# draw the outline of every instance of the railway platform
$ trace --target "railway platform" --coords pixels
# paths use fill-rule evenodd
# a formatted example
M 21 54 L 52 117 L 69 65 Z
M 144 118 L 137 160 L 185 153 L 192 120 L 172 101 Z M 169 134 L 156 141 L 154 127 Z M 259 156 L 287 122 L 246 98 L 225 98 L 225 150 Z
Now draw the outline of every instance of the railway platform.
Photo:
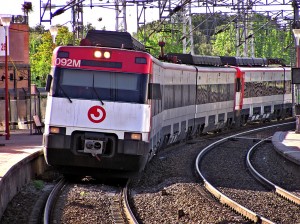
M 32 154 L 42 150 L 42 135 L 30 134 L 30 130 L 12 130 L 10 133 L 10 139 L 6 140 L 4 135 L 0 137 L 0 180 L 7 172 L 10 168 L 19 162 Z
M 10 201 L 20 189 L 24 185 L 30 181 L 33 178 L 43 172 L 46 166 L 44 161 L 42 147 L 42 135 L 33 134 L 28 130 L 11 130 L 10 136 L 9 140 L 6 140 L 4 135 L 0 135 L 0 220 L 5 210 L 7 205 Z
M 299 165 L 300 165 L 300 133 L 295 133 L 295 131 L 289 131 L 283 132 L 279 131 L 274 134 L 272 138 L 272 142 L 274 146 L 276 151 L 287 159 Z

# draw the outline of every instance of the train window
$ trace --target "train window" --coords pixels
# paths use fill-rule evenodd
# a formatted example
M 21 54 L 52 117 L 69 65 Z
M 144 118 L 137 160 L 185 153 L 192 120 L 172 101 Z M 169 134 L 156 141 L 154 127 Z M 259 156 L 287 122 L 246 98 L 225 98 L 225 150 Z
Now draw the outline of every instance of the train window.
M 148 88 L 148 98 L 151 99 L 161 99 L 161 93 L 160 84 L 156 83 L 149 83 Z
M 61 93 L 58 87 L 56 92 L 54 92 L 53 96 L 60 97 L 65 97 L 65 95 L 71 98 L 92 99 L 99 100 L 97 99 L 112 101 L 128 102 L 139 103 L 145 103 L 147 94 L 146 93 L 147 89 L 147 85 L 149 76 L 143 74 L 121 73 L 112 72 L 96 71 L 91 71 L 75 69 L 58 69 L 55 75 L 56 79 L 55 83 L 59 82 L 60 85 L 65 93 L 66 94 Z
M 195 103 L 196 97 L 196 86 L 194 85 L 189 85 L 189 105 L 193 105 Z
M 219 100 L 219 89 L 217 84 L 213 84 L 209 86 L 211 87 L 210 90 L 210 101 L 211 103 L 218 102 Z
M 93 78 L 92 74 L 88 75 L 83 75 L 83 72 L 79 70 L 65 70 L 64 74 L 61 78 L 61 82 L 59 83 L 62 85 L 79 86 L 92 87 L 93 85 Z
M 174 90 L 174 106 L 175 108 L 183 106 L 182 105 L 182 86 L 180 85 L 175 85 L 173 86 Z
M 228 99 L 227 90 L 226 92 L 227 84 L 219 84 L 219 101 L 225 101 Z
M 165 85 L 164 88 L 164 110 L 174 108 L 174 101 L 173 90 L 173 86 L 171 85 Z
M 209 98 L 208 85 L 199 85 L 197 88 L 197 104 L 204 104 L 209 102 Z
M 182 106 L 186 106 L 190 105 L 189 92 L 189 85 L 183 85 L 182 88 Z

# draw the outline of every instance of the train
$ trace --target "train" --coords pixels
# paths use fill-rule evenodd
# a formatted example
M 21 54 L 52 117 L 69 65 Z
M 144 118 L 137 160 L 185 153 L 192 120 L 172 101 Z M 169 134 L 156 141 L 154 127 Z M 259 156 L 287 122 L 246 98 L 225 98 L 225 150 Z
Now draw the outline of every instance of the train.
M 45 159 L 48 165 L 53 166 L 66 176 L 113 176 L 128 177 L 141 173 L 152 158 L 162 149 L 171 145 L 191 139 L 210 132 L 220 131 L 226 128 L 236 127 L 257 121 L 263 122 L 292 116 L 292 95 L 291 68 L 274 59 L 207 56 L 199 56 L 173 53 L 163 54 L 158 58 L 151 55 L 144 46 L 126 32 L 90 30 L 78 46 L 57 46 L 53 52 L 51 70 L 46 82 L 47 100 L 43 138 L 43 147 Z

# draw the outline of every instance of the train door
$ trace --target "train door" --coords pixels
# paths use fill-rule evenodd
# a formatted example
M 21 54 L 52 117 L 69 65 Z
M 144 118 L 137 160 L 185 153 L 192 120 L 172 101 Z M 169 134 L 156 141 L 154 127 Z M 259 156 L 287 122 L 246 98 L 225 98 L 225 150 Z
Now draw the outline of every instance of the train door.
M 234 95 L 235 93 L 234 103 L 234 107 L 236 124 L 239 126 L 241 124 L 245 123 L 247 119 L 243 114 L 241 114 L 243 104 L 244 90 L 244 72 L 242 72 L 240 68 L 236 67 L 236 71 L 235 86 Z

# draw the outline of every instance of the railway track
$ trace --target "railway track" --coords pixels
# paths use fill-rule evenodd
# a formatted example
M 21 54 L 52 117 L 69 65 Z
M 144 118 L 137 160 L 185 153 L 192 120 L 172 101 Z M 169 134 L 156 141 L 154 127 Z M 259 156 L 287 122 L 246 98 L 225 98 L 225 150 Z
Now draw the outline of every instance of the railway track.
M 90 183 L 86 184 L 78 183 L 69 183 L 66 179 L 62 178 L 57 184 L 49 196 L 45 206 L 43 220 L 44 224 L 59 222 L 63 221 L 65 223 L 92 223 L 96 221 L 98 223 L 111 223 L 122 224 L 127 223 L 131 224 L 138 223 L 135 218 L 130 208 L 127 200 L 128 188 L 128 180 L 125 186 L 120 187 L 116 187 L 100 184 Z M 78 192 L 79 197 L 68 197 L 68 193 L 73 191 Z M 71 216 L 69 217 L 65 217 L 65 213 Z
M 277 125 L 259 128 L 233 135 L 219 140 L 208 146 L 197 155 L 196 164 L 197 172 L 203 181 L 206 188 L 209 192 L 217 198 L 220 202 L 229 206 L 236 211 L 254 222 L 269 223 L 295 223 L 295 220 L 300 220 L 299 216 L 300 212 L 298 202 L 298 197 L 294 196 L 287 191 L 285 191 L 277 186 L 273 185 L 260 175 L 251 164 L 250 159 L 254 149 L 267 139 L 266 131 L 284 124 L 275 124 Z M 275 188 L 280 194 L 284 192 L 284 198 L 288 198 L 295 203 L 288 202 L 281 197 L 274 197 L 273 191 Z M 215 169 L 222 169 L 223 177 L 214 176 Z M 264 182 L 263 186 L 250 175 L 248 169 L 259 179 Z M 245 153 L 250 149 L 248 148 L 252 148 L 246 157 Z M 213 166 L 214 163 L 219 165 L 216 167 Z M 247 167 L 246 165 L 245 158 L 247 158 Z M 254 144 L 260 140 L 260 143 Z M 266 184 L 269 187 L 265 188 Z
M 270 180 L 265 177 L 255 169 L 255 168 L 251 161 L 251 157 L 253 156 L 255 149 L 259 147 L 260 145 L 266 141 L 270 141 L 271 137 L 270 138 L 264 139 L 259 142 L 256 144 L 248 151 L 246 161 L 247 166 L 254 177 L 258 180 L 263 184 L 280 196 L 298 205 L 299 207 L 300 203 L 300 195 L 293 194 L 293 193 L 277 185 Z
M 220 222 L 235 223 L 252 223 L 226 206 L 222 206 L 199 182 L 199 178 L 195 176 L 191 170 L 195 165 L 195 159 L 201 150 L 214 141 L 239 130 L 232 129 L 220 133 L 207 135 L 191 141 L 187 145 L 181 144 L 177 145 L 159 153 L 142 175 L 141 180 L 130 186 L 130 195 L 129 199 L 136 217 L 140 223 L 149 224 L 161 222 L 162 223 L 216 223 Z M 113 212 L 118 213 L 119 209 L 115 209 L 121 203 L 118 195 L 122 193 L 122 189 L 116 188 L 111 189 L 107 186 L 100 183 L 79 182 L 81 183 L 67 184 L 63 190 L 59 192 L 58 203 L 62 203 L 64 206 L 65 215 L 55 216 L 54 218 L 58 223 L 62 217 L 63 223 L 112 223 L 119 218 L 113 218 Z M 249 186 L 225 185 L 226 173 L 230 170 L 230 166 L 226 172 L 223 170 L 216 175 L 211 177 L 212 171 L 205 171 L 204 176 L 211 184 L 219 189 L 221 193 L 234 200 L 237 199 L 231 196 L 230 188 L 237 191 L 233 195 L 248 188 L 250 192 L 254 189 L 252 182 L 254 178 L 251 176 L 249 182 Z M 259 167 L 261 160 L 254 158 L 261 157 L 266 157 L 272 153 L 271 144 L 263 149 L 257 148 L 250 157 L 253 167 L 265 177 L 276 183 L 277 173 L 284 169 L 285 161 L 276 172 L 275 177 L 271 178 L 264 172 L 269 165 L 271 170 L 273 166 L 267 163 L 268 158 L 262 163 L 268 165 L 265 167 Z M 237 142 L 241 141 L 247 141 L 247 151 L 258 141 L 267 138 L 271 134 L 258 133 L 245 136 L 241 136 L 229 137 L 226 142 L 233 143 L 238 150 Z M 242 203 L 239 197 L 236 202 L 243 205 L 251 211 L 260 215 L 256 220 L 261 220 L 260 216 L 265 217 L 260 210 L 254 209 L 247 205 Z M 276 196 L 271 189 L 260 187 L 258 191 L 267 193 L 271 198 Z M 290 174 L 282 178 L 287 186 L 291 185 L 292 180 Z M 219 161 L 216 166 L 212 166 L 217 162 L 212 162 L 211 166 L 217 168 L 223 166 L 223 163 Z M 129 221 L 120 219 L 117 223 L 131 223 L 136 221 Z M 239 163 L 245 164 L 246 152 L 243 157 Z M 223 153 L 223 160 L 227 160 L 231 157 Z M 254 155 L 262 152 L 266 154 L 259 156 Z M 283 160 L 283 156 L 278 156 L 278 160 Z M 283 222 L 278 221 L 278 223 L 292 223 L 287 221 Z M 265 205 L 260 203 L 258 207 L 264 207 Z M 295 211 L 291 208 L 293 218 Z M 213 180 L 221 180 L 216 184 Z M 17 223 L 17 221 L 12 221 L 6 223 Z M 248 129 L 249 127 L 243 127 L 243 130 Z M 54 210 L 54 215 L 58 212 Z M 13 210 L 15 215 L 16 208 Z M 276 162 L 279 167 L 279 161 Z M 293 121 L 291 126 L 294 127 Z M 236 173 L 240 172 L 240 168 Z M 289 178 L 291 181 L 287 182 Z M 56 208 L 61 209 L 55 205 Z

